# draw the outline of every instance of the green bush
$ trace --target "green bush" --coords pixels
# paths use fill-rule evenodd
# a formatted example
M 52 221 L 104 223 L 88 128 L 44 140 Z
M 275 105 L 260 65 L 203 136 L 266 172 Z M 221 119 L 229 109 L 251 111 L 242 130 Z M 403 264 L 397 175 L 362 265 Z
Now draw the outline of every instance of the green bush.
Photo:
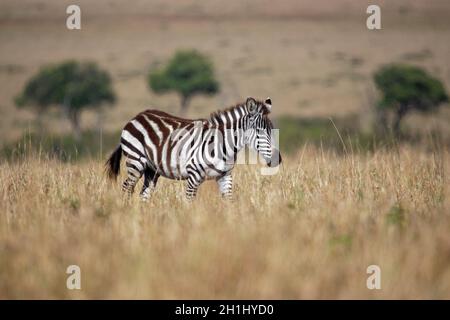
M 181 112 L 185 114 L 189 104 L 190 99 L 197 94 L 214 94 L 218 92 L 219 88 L 219 84 L 215 78 L 212 64 L 208 58 L 193 50 L 187 51 L 180 51 L 175 54 L 166 66 L 160 69 L 151 71 L 148 77 L 148 82 L 150 89 L 157 93 L 165 93 L 171 91 L 177 92 L 181 97 Z
M 393 125 L 394 133 L 398 136 L 400 129 L 400 123 L 404 116 L 412 110 L 416 110 L 424 112 L 430 111 L 437 108 L 442 103 L 448 102 L 448 96 L 441 81 L 431 76 L 424 70 L 418 67 L 408 65 L 394 64 L 383 67 L 375 73 L 374 80 L 377 87 L 382 92 L 382 97 L 377 106 L 383 111 L 389 109 L 394 111 L 396 116 Z
M 22 93 L 16 97 L 15 102 L 18 107 L 31 106 L 35 108 L 38 113 L 38 118 L 49 106 L 56 105 L 62 108 L 71 122 L 74 130 L 76 139 L 80 138 L 80 125 L 79 121 L 81 111 L 85 108 L 92 107 L 90 108 L 98 107 L 103 103 L 113 103 L 115 100 L 115 95 L 112 88 L 111 79 L 108 73 L 98 68 L 97 64 L 91 63 L 81 63 L 74 61 L 68 61 L 56 65 L 52 65 L 44 67 L 28 81 Z

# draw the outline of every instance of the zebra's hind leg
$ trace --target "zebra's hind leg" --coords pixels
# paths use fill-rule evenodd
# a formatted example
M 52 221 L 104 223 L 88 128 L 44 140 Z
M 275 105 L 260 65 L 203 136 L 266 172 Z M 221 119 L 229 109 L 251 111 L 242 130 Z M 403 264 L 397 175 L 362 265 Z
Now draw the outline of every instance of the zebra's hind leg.
M 144 171 L 144 165 L 138 161 L 130 160 L 132 159 L 127 159 L 126 163 L 127 173 L 128 175 L 122 185 L 122 190 L 128 194 L 128 196 L 132 196 L 131 195 L 134 191 L 135 186 L 138 181 L 141 177 Z
M 144 173 L 144 183 L 140 194 L 142 201 L 147 201 L 150 197 L 155 188 L 160 175 L 153 169 L 148 167 L 146 167 Z

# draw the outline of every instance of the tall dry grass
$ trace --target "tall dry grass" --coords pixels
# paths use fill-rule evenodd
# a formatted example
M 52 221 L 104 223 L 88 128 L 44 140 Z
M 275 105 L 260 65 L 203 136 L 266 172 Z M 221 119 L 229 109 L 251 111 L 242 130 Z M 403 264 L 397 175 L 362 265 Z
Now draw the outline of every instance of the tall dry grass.
M 238 166 L 234 172 L 236 199 L 234 203 L 222 202 L 212 181 L 201 186 L 198 199 L 190 205 L 183 201 L 183 183 L 161 179 L 156 192 L 149 203 L 141 203 L 137 196 L 128 202 L 123 199 L 119 186 L 110 184 L 103 175 L 102 163 L 93 161 L 79 164 L 65 164 L 37 157 L 30 157 L 17 163 L 1 163 L 0 171 L 0 298 L 300 298 L 450 298 L 450 208 L 448 184 L 449 151 L 428 152 L 403 146 L 396 151 L 380 151 L 365 155 L 350 154 L 343 156 L 308 147 L 301 149 L 297 156 L 286 158 L 278 175 L 261 177 L 258 166 Z M 66 289 L 66 267 L 72 264 L 81 266 L 81 291 Z M 373 263 L 381 267 L 381 290 L 368 290 L 366 286 L 366 268 Z

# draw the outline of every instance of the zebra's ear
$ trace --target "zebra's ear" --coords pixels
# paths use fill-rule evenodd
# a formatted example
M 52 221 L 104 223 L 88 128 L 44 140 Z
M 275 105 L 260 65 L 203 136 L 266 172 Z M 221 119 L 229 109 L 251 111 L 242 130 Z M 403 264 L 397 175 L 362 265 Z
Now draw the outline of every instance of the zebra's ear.
M 272 104 L 270 97 L 269 97 L 265 100 L 265 104 L 266 106 L 268 111 L 271 112 Z
M 250 97 L 246 99 L 246 105 L 250 113 L 255 113 L 257 109 L 257 105 L 256 100 Z

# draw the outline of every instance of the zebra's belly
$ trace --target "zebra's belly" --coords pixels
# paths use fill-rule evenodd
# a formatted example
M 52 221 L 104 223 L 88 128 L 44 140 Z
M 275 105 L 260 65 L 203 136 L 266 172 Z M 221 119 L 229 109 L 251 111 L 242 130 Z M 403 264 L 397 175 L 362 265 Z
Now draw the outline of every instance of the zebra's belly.
M 177 158 L 173 157 L 167 161 L 162 161 L 157 165 L 152 161 L 150 161 L 157 171 L 159 175 L 166 178 L 178 180 L 184 180 L 188 178 L 187 167 L 189 160 L 182 157 Z
M 199 168 L 200 166 L 196 165 L 189 161 L 183 161 L 183 158 L 181 161 L 168 164 L 160 166 L 157 171 L 162 176 L 171 179 L 179 180 L 183 180 L 187 179 L 189 175 L 187 169 L 188 166 Z M 222 176 L 226 173 L 233 169 L 235 163 L 226 163 L 221 160 L 215 160 L 208 164 L 206 163 L 202 163 L 203 169 L 198 171 L 198 174 L 205 179 L 213 179 Z
M 225 161 L 221 160 L 214 160 L 216 161 L 212 161 L 211 166 L 209 166 L 205 169 L 205 173 L 207 178 L 214 178 L 222 176 L 226 173 L 232 170 L 234 166 L 234 163 L 226 163 Z

